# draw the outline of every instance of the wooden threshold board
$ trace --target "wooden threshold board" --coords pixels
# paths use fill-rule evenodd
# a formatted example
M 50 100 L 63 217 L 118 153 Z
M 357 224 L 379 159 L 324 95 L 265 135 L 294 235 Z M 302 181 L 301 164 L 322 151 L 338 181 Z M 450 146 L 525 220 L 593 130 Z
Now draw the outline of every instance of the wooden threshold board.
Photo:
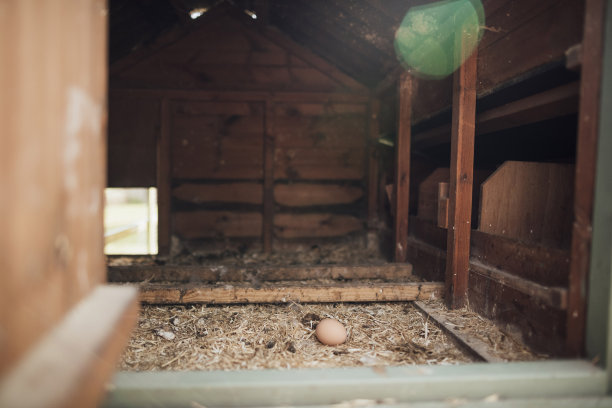
M 462 346 L 478 359 L 487 362 L 504 362 L 505 360 L 496 356 L 490 352 L 490 348 L 486 343 L 479 339 L 468 334 L 462 333 L 454 328 L 454 324 L 450 322 L 442 315 L 422 302 L 417 301 L 413 303 L 418 309 L 427 315 L 433 320 L 445 331 L 449 334 Z
M 261 282 L 270 281 L 304 280 L 313 279 L 382 279 L 390 281 L 404 281 L 412 275 L 412 265 L 407 263 L 390 263 L 379 265 L 326 265 L 304 266 L 232 266 L 222 265 L 200 266 L 147 265 L 113 266 L 108 266 L 108 281 L 113 282 L 139 282 L 212 283 L 223 281 L 241 281 L 256 280 Z
M 255 303 L 284 303 L 291 302 L 314 303 L 353 302 L 406 301 L 423 300 L 442 297 L 444 286 L 443 282 L 396 282 L 390 283 L 356 282 L 325 284 L 307 282 L 286 282 L 259 284 L 255 285 L 240 283 L 209 285 L 202 285 L 186 284 L 182 285 L 162 284 L 145 284 L 140 286 L 140 302 L 148 304 L 232 304 Z

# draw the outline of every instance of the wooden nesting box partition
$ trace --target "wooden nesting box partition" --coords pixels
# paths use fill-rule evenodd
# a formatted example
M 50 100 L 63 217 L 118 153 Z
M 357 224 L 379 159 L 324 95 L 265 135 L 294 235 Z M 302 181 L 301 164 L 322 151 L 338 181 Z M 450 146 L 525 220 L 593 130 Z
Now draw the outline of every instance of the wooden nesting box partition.
M 368 198 L 368 151 L 370 99 L 366 88 L 271 28 L 263 28 L 239 10 L 225 4 L 215 8 L 194 23 L 196 28 L 175 30 L 162 39 L 157 46 L 140 56 L 132 54 L 111 66 L 109 145 L 109 186 L 159 186 L 160 253 L 168 252 L 172 235 L 187 244 L 201 247 L 232 241 L 263 243 L 264 249 L 296 239 L 339 237 L 365 230 Z M 376 172 L 370 178 L 377 181 Z

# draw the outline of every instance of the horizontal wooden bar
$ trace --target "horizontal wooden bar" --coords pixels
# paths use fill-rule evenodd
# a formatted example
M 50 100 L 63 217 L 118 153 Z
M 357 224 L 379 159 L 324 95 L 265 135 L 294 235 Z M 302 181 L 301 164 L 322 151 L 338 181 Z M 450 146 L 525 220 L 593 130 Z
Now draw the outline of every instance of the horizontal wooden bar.
M 486 343 L 479 339 L 466 333 L 463 333 L 455 329 L 453 324 L 444 316 L 420 301 L 415 301 L 413 304 L 420 310 L 437 323 L 441 328 L 452 336 L 457 342 L 478 359 L 487 362 L 504 362 L 505 360 L 491 353 L 490 348 Z
M 514 101 L 501 106 L 484 111 L 477 114 L 475 131 L 477 135 L 484 134 L 541 121 L 577 112 L 579 83 L 573 82 L 549 90 Z M 415 146 L 419 148 L 427 148 L 450 142 L 451 123 L 414 134 L 413 138 Z
M 73 308 L 63 320 L 0 382 L 0 407 L 41 407 L 96 406 L 102 396 L 106 380 L 110 378 L 115 369 L 115 363 L 128 339 L 130 331 L 136 322 L 138 314 L 137 292 L 135 288 L 126 286 L 98 286 L 91 294 Z
M 221 265 L 201 266 L 148 265 L 108 266 L 108 281 L 113 282 L 169 282 L 186 283 L 190 282 L 211 283 L 222 281 L 249 281 L 255 279 L 262 282 L 271 281 L 330 279 L 350 280 L 355 279 L 383 279 L 393 281 L 403 280 L 412 275 L 412 265 L 407 263 L 391 263 L 380 265 L 327 265 L 305 266 L 281 266 L 246 267 Z
M 496 403 L 483 399 L 495 394 L 505 407 L 525 406 L 510 403 L 515 399 L 539 398 L 536 407 L 583 406 L 567 404 L 558 405 L 554 402 L 566 398 L 574 404 L 587 397 L 598 398 L 605 407 L 610 398 L 606 398 L 607 374 L 589 361 L 557 361 L 425 366 L 334 368 L 330 369 L 214 371 L 121 372 L 114 377 L 109 397 L 102 407 L 148 407 L 152 405 L 167 406 L 223 406 L 227 407 L 248 406 L 324 406 L 335 404 L 351 405 L 350 400 L 372 407 L 383 401 L 388 401 L 387 406 L 409 402 L 411 407 L 425 401 L 424 407 L 480 406 L 497 407 Z
M 140 301 L 149 304 L 190 304 L 194 303 L 215 304 L 269 303 L 284 303 L 291 302 L 314 303 L 355 302 L 406 301 L 431 299 L 441 297 L 443 292 L 444 284 L 439 282 L 375 283 L 350 283 L 318 284 L 294 282 L 290 283 L 268 283 L 259 285 L 239 284 L 213 285 L 183 285 L 149 284 L 140 286 Z
M 504 286 L 514 289 L 531 297 L 539 302 L 557 309 L 564 310 L 567 308 L 567 289 L 562 287 L 551 287 L 545 286 L 533 281 L 514 275 L 486 264 L 472 257 L 470 260 L 470 274 L 476 274 L 492 280 L 499 283 Z M 409 247 L 413 248 L 434 258 L 440 260 L 446 258 L 446 254 L 443 250 L 414 238 L 410 238 L 408 242 Z M 512 254 L 507 255 L 512 257 Z
M 158 89 L 118 88 L 110 88 L 109 93 L 113 96 L 136 96 L 156 98 L 166 97 L 170 99 L 191 100 L 189 99 L 204 100 L 227 101 L 263 101 L 267 100 L 274 101 L 286 101 L 307 102 L 312 101 L 316 102 L 323 101 L 338 102 L 361 103 L 367 103 L 369 99 L 369 93 L 331 93 L 309 92 L 277 92 L 247 91 L 205 90 Z

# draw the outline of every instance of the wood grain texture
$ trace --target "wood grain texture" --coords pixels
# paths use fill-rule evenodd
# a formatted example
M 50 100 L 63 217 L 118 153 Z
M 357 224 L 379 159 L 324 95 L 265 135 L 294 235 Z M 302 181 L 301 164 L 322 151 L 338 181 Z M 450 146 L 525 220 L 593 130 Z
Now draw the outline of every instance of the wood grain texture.
M 394 197 L 395 201 L 394 240 L 394 258 L 396 262 L 406 262 L 406 244 L 408 236 L 409 207 L 410 201 L 410 178 L 411 132 L 412 121 L 411 116 L 412 104 L 413 80 L 409 74 L 404 73 L 400 79 L 399 90 L 399 110 L 398 121 L 399 119 L 397 138 L 395 148 L 396 156 Z
M 438 168 L 433 172 L 424 180 L 420 183 L 418 193 L 418 204 L 417 215 L 419 219 L 436 223 L 438 212 L 438 191 L 440 183 L 449 183 L 450 179 L 450 168 Z
M 569 247 L 571 235 L 573 184 L 573 166 L 563 164 L 509 161 L 504 163 L 482 186 L 479 226 L 479 230 L 492 234 L 504 236 L 529 243 L 536 243 L 561 249 Z
M 367 201 L 368 219 L 368 224 L 369 228 L 374 228 L 377 223 L 378 217 L 378 200 L 379 188 L 378 184 L 379 178 L 379 166 L 375 144 L 379 136 L 379 121 L 378 117 L 380 113 L 380 101 L 373 97 L 369 104 L 368 119 L 368 143 L 367 154 L 368 158 L 367 162 L 368 168 L 368 197 Z
M 594 190 L 600 110 L 600 96 L 602 68 L 604 18 L 606 6 L 610 7 L 609 2 L 602 0 L 587 0 L 582 45 L 582 82 L 581 80 L 575 177 L 575 190 L 573 207 L 574 217 L 572 229 L 570 274 L 569 279 L 569 308 L 567 318 L 567 353 L 572 356 L 582 356 L 584 352 L 585 337 L 587 285 L 591 248 Z
M 112 282 L 167 282 L 185 283 L 248 282 L 264 282 L 273 281 L 330 279 L 343 280 L 374 279 L 382 279 L 390 281 L 404 281 L 412 275 L 412 265 L 391 263 L 379 265 L 320 265 L 286 266 L 240 267 L 225 265 L 202 266 L 146 265 L 114 266 L 108 266 L 108 279 Z
M 353 216 L 345 215 L 319 213 L 305 214 L 297 214 L 277 213 L 274 220 L 275 236 L 282 238 L 324 237 L 336 237 L 364 230 L 364 226 L 361 220 Z
M 172 233 L 171 218 L 171 183 L 172 185 L 171 164 L 172 156 L 171 147 L 172 107 L 170 101 L 164 98 L 161 102 L 161 109 L 160 113 L 161 127 L 160 133 L 157 142 L 157 154 L 156 167 L 158 211 L 158 253 L 162 255 L 168 254 L 170 250 L 170 237 Z
M 472 203 L 473 173 L 477 72 L 477 50 L 471 56 L 465 55 L 462 36 L 458 37 L 464 63 L 454 74 L 451 143 L 451 160 L 450 173 L 448 231 L 446 280 L 446 301 L 448 306 L 453 309 L 463 307 L 467 301 Z
M 97 406 L 105 394 L 105 385 L 115 370 L 115 363 L 120 356 L 138 319 L 138 308 L 137 290 L 133 287 L 114 287 L 100 285 L 88 296 L 68 312 L 66 316 L 20 363 L 13 372 L 0 383 L 0 405 L 4 407 L 64 407 L 73 406 L 86 407 Z
M 266 102 L 264 124 L 264 149 L 263 165 L 264 169 L 263 190 L 263 201 L 262 234 L 263 248 L 265 253 L 270 253 L 272 249 L 274 230 L 274 214 L 275 210 L 274 195 L 274 160 L 276 137 L 276 119 L 272 112 L 273 107 L 271 102 Z
M 363 302 L 398 301 L 425 300 L 432 298 L 438 298 L 442 293 L 444 284 L 436 282 L 422 282 L 396 283 L 344 283 L 321 285 L 290 283 L 267 284 L 256 287 L 249 285 L 230 284 L 226 285 L 197 285 L 174 286 L 149 284 L 141 287 L 140 296 L 141 302 L 149 304 L 224 304 L 247 303 L 285 303 L 289 302 L 308 303 Z
M 174 233 L 185 239 L 209 238 L 242 237 L 260 237 L 262 233 L 262 214 L 255 212 L 206 211 L 192 211 L 188 212 L 174 212 L 173 219 Z
M 502 358 L 496 356 L 492 351 L 490 346 L 478 338 L 467 333 L 464 333 L 456 329 L 456 325 L 451 322 L 443 315 L 439 313 L 434 309 L 427 306 L 424 302 L 418 301 L 414 302 L 415 307 L 420 310 L 437 323 L 444 331 L 448 333 L 465 349 L 479 360 L 489 362 L 502 362 L 507 361 Z
M 274 187 L 274 196 L 276 203 L 284 206 L 295 207 L 301 207 L 323 205 L 351 204 L 363 197 L 364 193 L 362 187 L 349 186 L 334 184 L 291 183 L 293 184 L 276 184 Z
M 8 0 L 0 3 L 0 90 L 0 214 L 0 269 L 0 377 L 7 375 L 35 344 L 59 322 L 67 312 L 104 279 L 103 233 L 102 216 L 106 169 L 106 87 L 107 67 L 105 59 L 107 14 L 105 1 L 91 0 L 73 2 L 54 0 L 45 2 Z
M 263 199 L 262 186 L 260 183 L 248 182 L 232 182 L 228 183 L 214 184 L 192 183 L 185 183 L 173 188 L 172 193 L 173 197 L 182 201 L 198 204 L 207 203 L 232 203 L 263 204 Z

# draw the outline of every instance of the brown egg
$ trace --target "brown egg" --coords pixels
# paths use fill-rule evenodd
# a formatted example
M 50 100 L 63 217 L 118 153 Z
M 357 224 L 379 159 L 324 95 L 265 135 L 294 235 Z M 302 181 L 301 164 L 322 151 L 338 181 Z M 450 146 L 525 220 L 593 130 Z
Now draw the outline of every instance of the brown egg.
M 327 318 L 320 321 L 317 326 L 315 332 L 316 336 L 320 342 L 326 345 L 337 345 L 341 344 L 345 342 L 347 337 L 347 333 L 345 327 L 341 323 L 333 319 Z

